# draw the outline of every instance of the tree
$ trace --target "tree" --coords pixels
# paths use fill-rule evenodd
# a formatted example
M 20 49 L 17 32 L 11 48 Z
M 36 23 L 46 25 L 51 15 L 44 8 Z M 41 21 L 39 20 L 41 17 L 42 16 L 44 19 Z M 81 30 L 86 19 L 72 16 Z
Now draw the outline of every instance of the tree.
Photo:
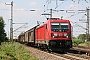
M 85 40 L 86 40 L 86 34 L 80 34 L 78 37 L 78 39 Z
M 76 39 L 77 38 L 73 36 L 72 39 Z
M 0 43 L 5 41 L 6 37 L 6 34 L 4 29 L 5 25 L 4 22 L 3 17 L 0 16 Z

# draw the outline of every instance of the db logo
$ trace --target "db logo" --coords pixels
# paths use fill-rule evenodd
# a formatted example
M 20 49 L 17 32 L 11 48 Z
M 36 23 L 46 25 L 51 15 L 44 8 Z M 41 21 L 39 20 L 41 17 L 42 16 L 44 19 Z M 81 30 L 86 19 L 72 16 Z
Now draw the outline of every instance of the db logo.
M 59 34 L 59 36 L 62 36 L 62 34 Z

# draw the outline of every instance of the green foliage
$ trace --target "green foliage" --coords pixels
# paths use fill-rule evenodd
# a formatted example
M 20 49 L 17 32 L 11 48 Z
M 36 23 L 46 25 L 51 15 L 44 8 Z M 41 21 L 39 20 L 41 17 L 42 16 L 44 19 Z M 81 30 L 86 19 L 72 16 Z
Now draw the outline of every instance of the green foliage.
M 74 46 L 78 46 L 79 44 L 84 43 L 84 41 L 79 39 L 73 39 L 72 42 Z
M 72 39 L 76 39 L 76 37 L 72 37 Z
M 78 39 L 85 40 L 86 40 L 86 34 L 80 34 L 78 37 Z
M 5 23 L 4 25 L 4 21 L 2 17 L 0 17 L 0 43 L 4 41 L 5 39 L 6 41 L 6 34 L 4 29 Z
M 6 42 L 4 43 L 2 43 L 0 47 L 0 60 L 8 60 L 6 59 L 11 60 L 38 60 L 36 58 L 32 57 L 32 56 L 28 51 L 23 48 L 25 47 L 20 44 L 15 42 L 8 42 L 10 43 Z

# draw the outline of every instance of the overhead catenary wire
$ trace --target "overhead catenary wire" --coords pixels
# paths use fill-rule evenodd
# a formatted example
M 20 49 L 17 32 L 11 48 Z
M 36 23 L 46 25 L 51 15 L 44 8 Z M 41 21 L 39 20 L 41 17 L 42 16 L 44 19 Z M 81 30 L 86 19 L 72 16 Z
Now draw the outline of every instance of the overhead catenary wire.
M 78 22 L 72 22 L 71 20 L 71 23 L 75 24 L 77 26 L 82 28 L 86 30 L 86 28 L 85 28 L 77 23 Z
M 56 9 L 61 6 L 61 5 L 67 1 L 73 1 L 75 4 L 76 2 L 77 1 L 78 5 L 80 2 L 80 1 L 84 1 L 82 0 L 58 0 L 54 0 L 56 2 L 56 6 L 55 9 Z M 46 1 L 47 5 L 48 6 L 53 0 L 48 0 Z M 64 1 L 60 4 L 58 4 L 59 1 Z M 86 0 L 84 0 L 87 4 L 89 2 Z
M 56 4 L 55 10 L 56 9 L 67 1 L 68 0 L 66 0 L 59 5 Z M 56 0 L 56 2 L 57 2 L 57 1 Z

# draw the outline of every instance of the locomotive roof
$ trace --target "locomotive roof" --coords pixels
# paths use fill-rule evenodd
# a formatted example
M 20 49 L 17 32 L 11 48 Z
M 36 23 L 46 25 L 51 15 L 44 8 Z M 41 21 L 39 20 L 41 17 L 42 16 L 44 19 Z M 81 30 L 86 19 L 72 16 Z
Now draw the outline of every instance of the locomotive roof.
M 49 18 L 48 17 L 47 22 L 69 22 L 71 21 L 63 19 L 55 18 Z

